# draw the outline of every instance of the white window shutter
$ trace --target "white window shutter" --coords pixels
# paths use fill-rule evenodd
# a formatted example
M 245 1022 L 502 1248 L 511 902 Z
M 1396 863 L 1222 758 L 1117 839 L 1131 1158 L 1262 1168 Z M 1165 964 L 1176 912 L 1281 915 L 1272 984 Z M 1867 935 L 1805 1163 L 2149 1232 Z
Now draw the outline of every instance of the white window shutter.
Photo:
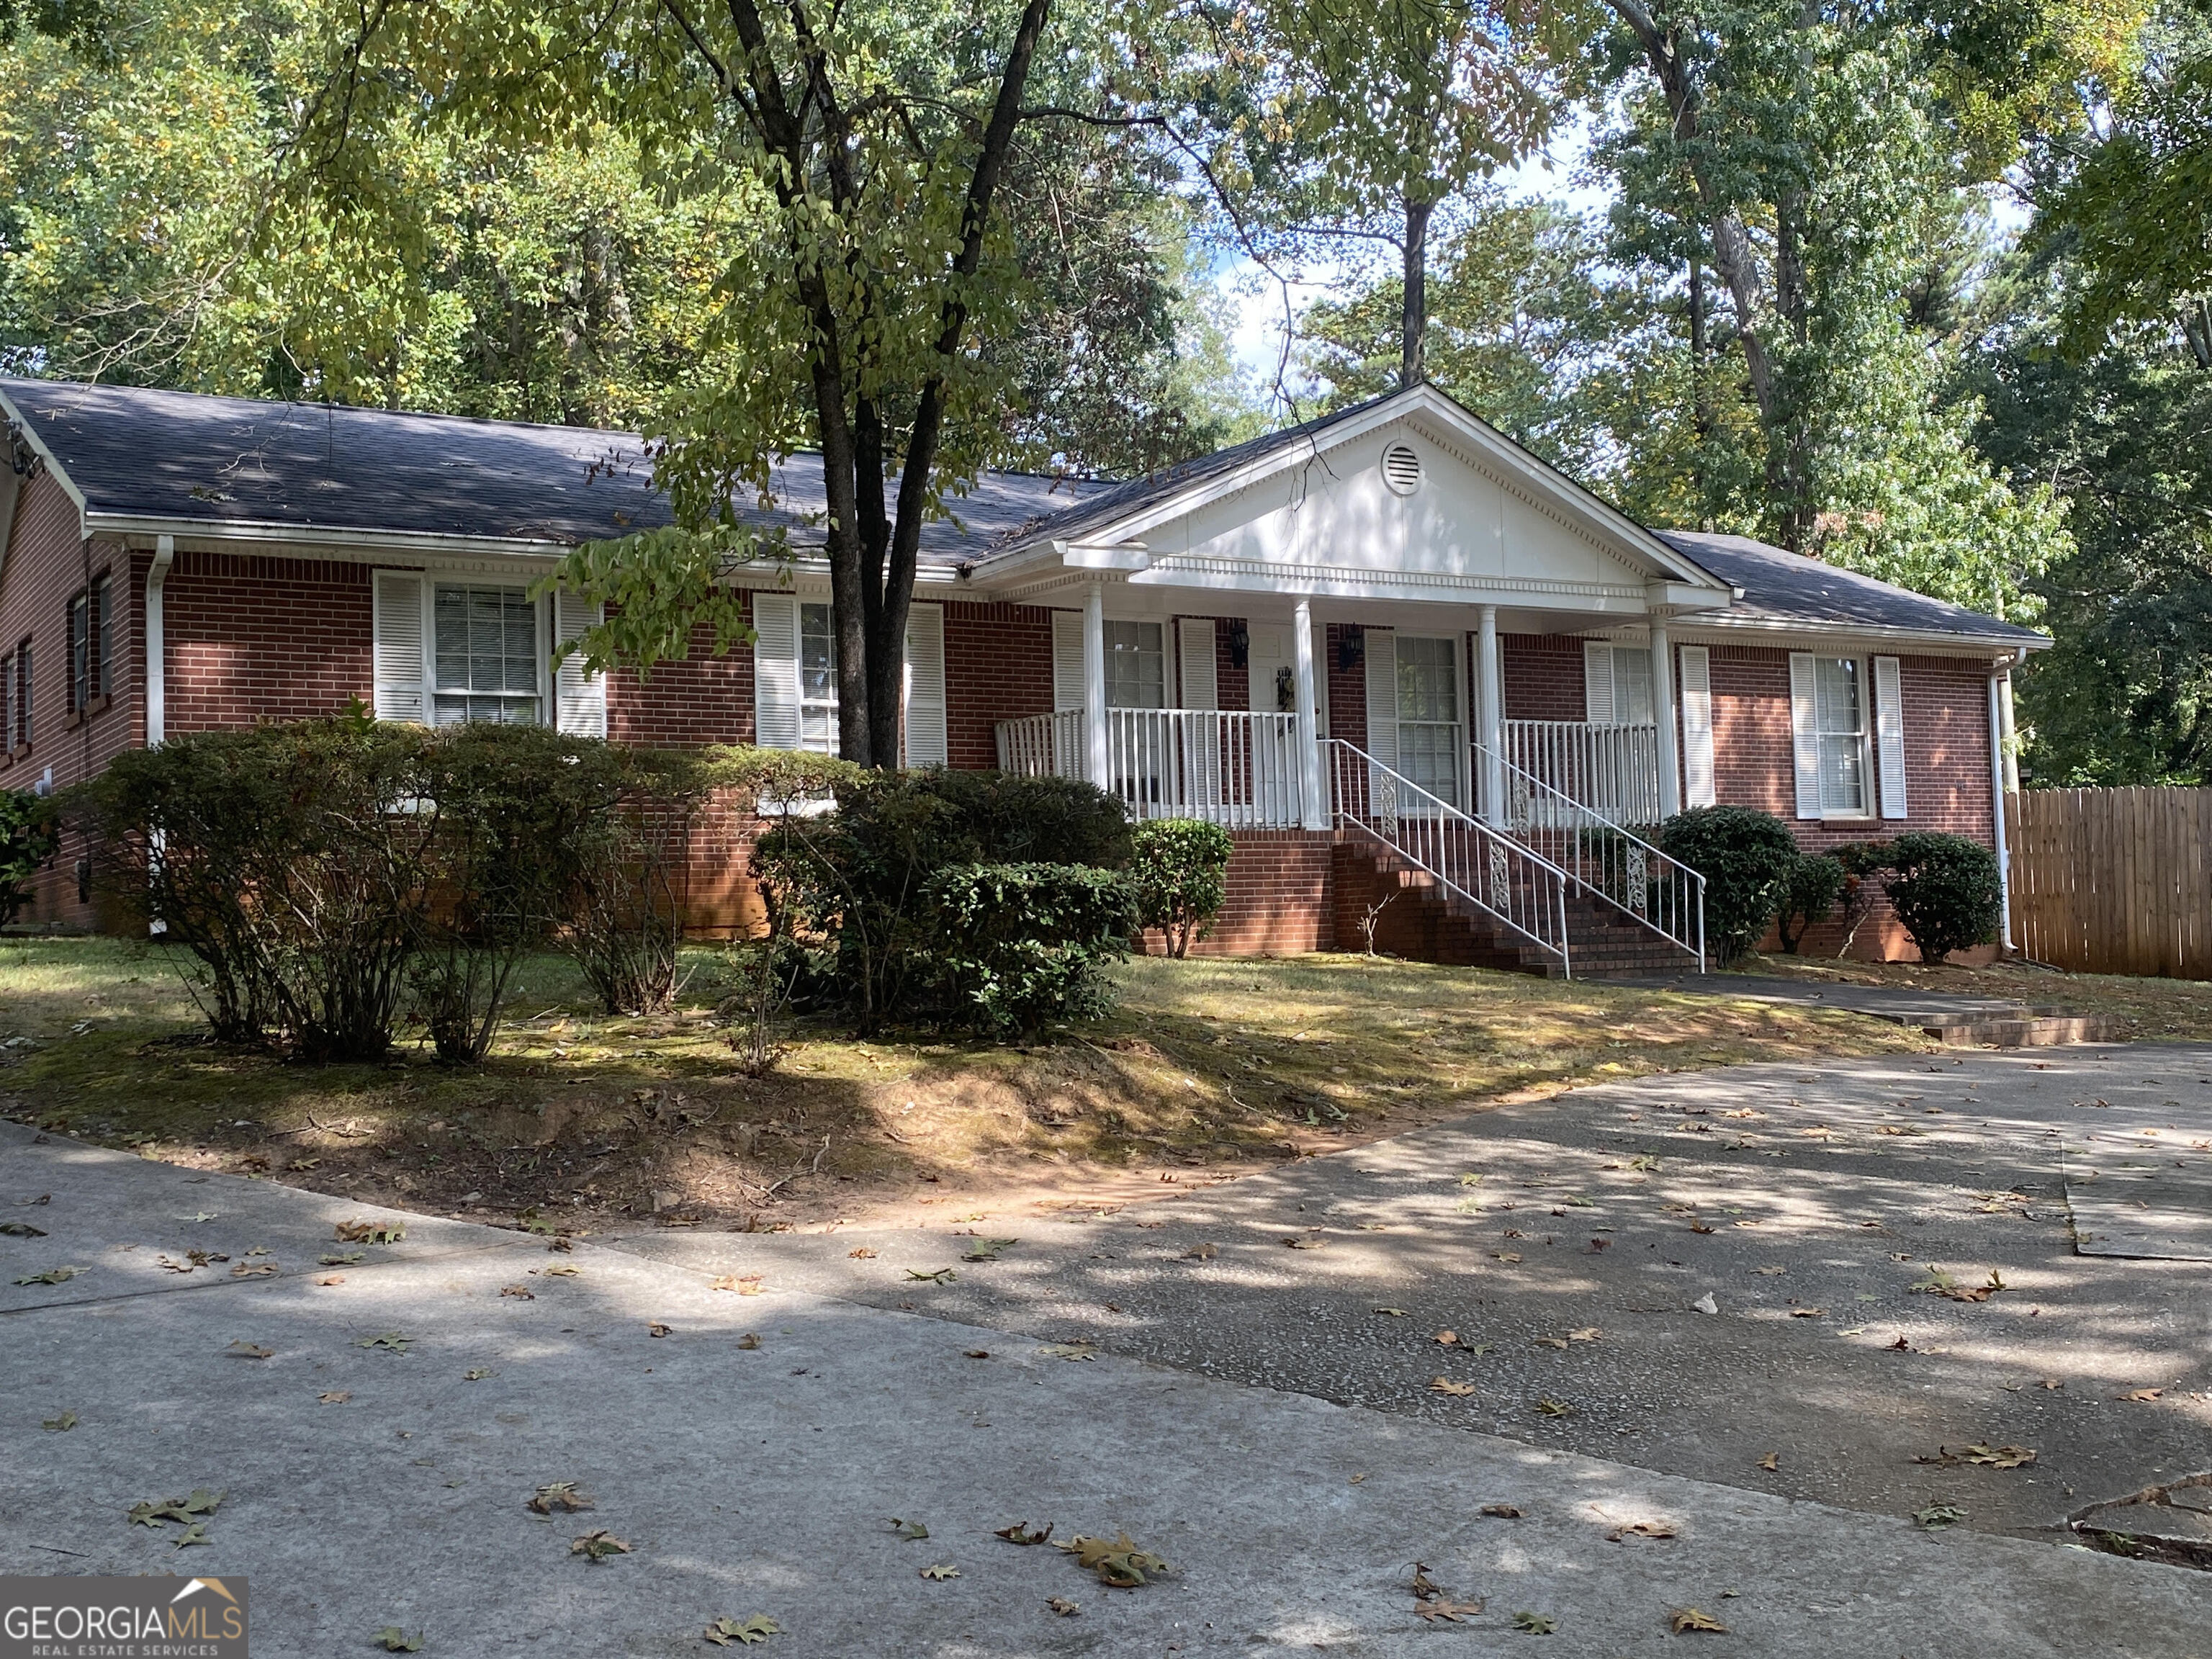
M 1713 706 L 1710 679 L 1710 654 L 1708 647 L 1685 646 L 1679 648 L 1680 715 L 1683 738 L 1684 805 L 1689 807 L 1710 806 L 1716 803 L 1716 783 Z
M 554 674 L 556 729 L 566 733 L 603 739 L 609 734 L 605 677 L 599 673 L 586 673 L 580 653 L 565 656 Z M 554 621 L 556 647 L 576 641 L 603 619 L 604 607 L 562 588 L 554 593 Z
M 1900 661 L 1897 657 L 1876 656 L 1874 660 L 1877 746 L 1881 817 L 1886 819 L 1902 819 L 1907 817 L 1906 783 L 1903 729 Z
M 1613 653 L 1611 645 L 1597 641 L 1584 641 L 1585 692 L 1585 723 L 1592 725 L 1613 725 L 1615 720 L 1615 701 L 1613 685 Z
M 1085 619 L 1079 611 L 1055 611 L 1052 613 L 1054 661 L 1054 706 L 1056 712 L 1082 711 L 1085 705 L 1083 641 Z
M 796 750 L 800 742 L 798 603 L 791 595 L 756 592 L 752 597 L 752 620 L 756 635 L 755 656 L 756 746 Z
M 949 758 L 943 615 L 942 605 L 910 604 L 905 635 L 903 734 L 905 766 L 917 768 L 946 765 Z
M 373 639 L 372 662 L 374 713 L 379 720 L 428 724 L 429 699 L 426 688 L 430 656 L 425 635 L 428 622 L 425 574 L 417 571 L 378 570 L 373 575 Z
M 1796 817 L 1801 819 L 1819 819 L 1822 815 L 1815 695 L 1814 658 L 1811 653 L 1792 653 L 1790 659 L 1790 669 Z
M 1216 623 L 1211 618 L 1184 617 L 1178 622 L 1181 692 L 1179 708 L 1211 711 L 1219 708 L 1216 647 Z
M 1398 769 L 1398 698 L 1395 633 L 1393 629 L 1368 627 L 1364 631 L 1367 752 L 1379 765 L 1395 771 Z

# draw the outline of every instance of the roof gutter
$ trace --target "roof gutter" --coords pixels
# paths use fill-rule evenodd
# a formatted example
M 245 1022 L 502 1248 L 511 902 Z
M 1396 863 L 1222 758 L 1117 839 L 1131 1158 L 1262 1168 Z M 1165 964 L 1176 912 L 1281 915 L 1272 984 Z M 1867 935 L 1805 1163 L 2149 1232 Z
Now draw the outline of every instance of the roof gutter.
M 1683 619 L 1693 628 L 1724 629 L 1732 632 L 1770 632 L 1825 636 L 1853 635 L 1891 641 L 2020 653 L 2048 648 L 2055 642 L 2050 636 L 2030 633 L 2010 633 L 2001 635 L 1909 628 L 1843 619 L 1827 620 L 1777 617 L 1741 613 L 1711 613 Z

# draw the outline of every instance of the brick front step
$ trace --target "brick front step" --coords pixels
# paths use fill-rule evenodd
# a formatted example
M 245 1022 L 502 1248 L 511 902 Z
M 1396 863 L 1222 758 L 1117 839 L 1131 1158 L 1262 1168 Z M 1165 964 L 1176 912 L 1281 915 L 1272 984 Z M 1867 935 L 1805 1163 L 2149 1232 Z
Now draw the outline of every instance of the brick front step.
M 1370 906 L 1383 904 L 1376 917 L 1375 947 L 1378 952 L 1416 959 L 1559 978 L 1562 969 L 1553 955 L 1533 945 L 1480 908 L 1449 891 L 1435 876 L 1391 849 L 1362 837 L 1346 836 L 1334 849 L 1334 933 L 1339 949 L 1358 950 L 1366 943 L 1361 921 Z M 1577 978 L 1640 977 L 1694 969 L 1694 957 L 1585 891 L 1569 895 L 1566 920 L 1571 972 Z

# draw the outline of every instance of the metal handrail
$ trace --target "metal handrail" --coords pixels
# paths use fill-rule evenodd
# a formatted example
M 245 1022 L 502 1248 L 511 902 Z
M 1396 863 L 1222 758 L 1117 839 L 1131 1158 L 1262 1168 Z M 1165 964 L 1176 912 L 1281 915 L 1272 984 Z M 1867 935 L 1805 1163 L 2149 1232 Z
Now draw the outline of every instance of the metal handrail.
M 1540 847 L 1545 835 L 1558 839 L 1549 855 L 1580 887 L 1606 899 L 1633 921 L 1695 957 L 1700 975 L 1706 970 L 1704 876 L 1610 817 L 1477 743 L 1474 746 L 1478 762 L 1495 765 L 1508 792 L 1518 791 L 1521 798 L 1508 804 L 1504 816 L 1523 843 Z M 1541 801 L 1547 809 L 1540 828 L 1537 814 L 1525 810 L 1529 798 Z
M 1498 832 L 1419 786 L 1343 738 L 1322 739 L 1332 822 L 1359 830 L 1401 855 L 1461 899 L 1489 915 L 1535 946 L 1558 958 L 1564 976 L 1572 978 L 1567 907 L 1569 873 L 1522 842 Z

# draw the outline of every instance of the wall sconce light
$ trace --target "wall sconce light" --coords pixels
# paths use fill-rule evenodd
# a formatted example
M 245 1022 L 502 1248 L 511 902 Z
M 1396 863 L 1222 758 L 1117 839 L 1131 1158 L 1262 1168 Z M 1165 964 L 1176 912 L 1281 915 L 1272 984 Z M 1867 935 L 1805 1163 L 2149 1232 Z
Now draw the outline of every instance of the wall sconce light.
M 1244 619 L 1238 618 L 1230 621 L 1227 637 L 1230 662 L 1233 668 L 1243 670 L 1249 666 L 1249 641 L 1247 623 Z
M 1340 673 L 1348 674 L 1363 666 L 1364 660 L 1364 628 L 1347 625 L 1340 629 L 1338 639 L 1337 667 Z

